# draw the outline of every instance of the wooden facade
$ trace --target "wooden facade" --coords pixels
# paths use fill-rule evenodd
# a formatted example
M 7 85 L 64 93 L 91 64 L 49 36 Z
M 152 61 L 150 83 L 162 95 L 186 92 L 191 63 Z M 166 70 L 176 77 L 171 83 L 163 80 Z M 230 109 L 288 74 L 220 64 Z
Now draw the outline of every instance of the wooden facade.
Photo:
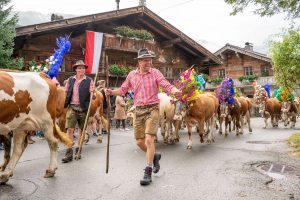
M 237 87 L 247 96 L 252 97 L 254 92 L 254 89 L 251 82 L 242 82 L 238 80 L 242 76 L 254 75 L 257 76 L 257 83 L 261 85 L 265 85 L 266 83 L 270 84 L 273 90 L 275 82 L 274 79 L 274 74 L 271 63 L 271 59 L 266 55 L 253 51 L 253 45 L 248 44 L 243 48 L 235 46 L 230 44 L 226 44 L 226 45 L 215 53 L 215 55 L 222 59 L 222 65 L 209 67 L 209 74 L 212 79 L 218 77 L 223 77 L 227 76 L 232 77 Z M 208 84 L 208 88 L 212 89 L 216 86 Z
M 43 61 L 53 54 L 56 43 L 55 41 L 57 37 L 71 34 L 70 40 L 72 46 L 70 52 L 65 55 L 63 65 L 61 66 L 62 70 L 58 77 L 60 82 L 73 74 L 71 65 L 78 59 L 84 59 L 85 45 L 85 30 L 100 32 L 104 32 L 104 36 L 101 59 L 99 66 L 99 75 L 100 79 L 104 79 L 108 65 L 115 64 L 126 66 L 136 66 L 136 59 L 138 49 L 146 47 L 155 52 L 154 67 L 158 68 L 169 80 L 173 80 L 177 78 L 180 72 L 193 65 L 205 67 L 217 65 L 221 63 L 220 59 L 167 22 L 145 7 L 135 7 L 116 11 L 108 12 L 62 20 L 16 28 L 17 34 L 15 41 L 14 57 L 24 57 L 27 62 L 33 59 L 37 61 Z M 117 26 L 125 25 L 137 29 L 145 29 L 154 35 L 154 41 L 143 41 L 143 40 L 123 38 L 113 34 L 112 29 Z M 111 76 L 110 81 L 110 85 L 115 86 L 120 86 L 125 77 L 119 77 Z

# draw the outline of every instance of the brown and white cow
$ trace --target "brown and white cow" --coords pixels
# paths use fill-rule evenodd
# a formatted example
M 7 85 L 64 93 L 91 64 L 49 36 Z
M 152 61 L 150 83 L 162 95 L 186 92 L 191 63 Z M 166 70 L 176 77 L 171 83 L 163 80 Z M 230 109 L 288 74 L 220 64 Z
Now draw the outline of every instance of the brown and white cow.
M 255 86 L 255 92 L 254 96 L 255 102 L 258 106 L 259 104 L 259 112 L 264 119 L 264 124 L 263 128 L 267 128 L 268 124 L 268 119 L 271 118 L 271 123 L 273 127 L 278 127 L 278 123 L 281 113 L 281 103 L 275 98 L 268 98 L 267 93 L 264 88 L 259 85 Z
M 159 101 L 160 99 L 159 106 L 159 120 L 161 133 L 163 137 L 164 143 L 172 144 L 174 142 L 179 140 L 179 138 L 176 138 L 173 131 L 173 126 L 175 111 L 175 106 L 173 102 L 172 98 L 165 93 L 159 93 L 158 95 Z
M 209 94 L 200 94 L 198 98 L 189 102 L 186 117 L 186 122 L 188 130 L 189 139 L 187 147 L 187 149 L 191 149 L 192 147 L 192 130 L 193 124 L 197 123 L 199 131 L 200 141 L 202 144 L 204 141 L 204 132 L 205 134 L 204 127 L 205 123 L 207 123 L 207 128 L 209 128 L 208 137 L 207 142 L 210 143 L 214 142 L 215 120 L 215 119 L 219 105 L 218 99 L 213 95 Z
M 290 128 L 294 128 L 295 127 L 296 119 L 298 113 L 298 109 L 296 103 L 297 102 L 286 102 L 286 101 L 282 103 L 282 110 L 281 108 L 282 114 L 282 120 L 284 123 L 285 128 L 290 122 Z
M 62 141 L 65 145 L 69 145 L 71 142 L 68 138 L 65 133 L 63 133 L 55 123 L 57 90 L 56 86 L 45 74 L 28 72 L 24 73 L 4 71 L 0 71 L 0 134 L 7 138 L 8 138 L 10 133 L 13 132 L 12 138 L 14 143 L 13 152 L 9 162 L 4 164 L 1 169 L 0 176 L 0 183 L 4 183 L 8 181 L 9 177 L 12 176 L 16 165 L 27 145 L 27 131 L 31 131 L 42 130 L 48 143 L 50 150 L 50 162 L 44 177 L 53 177 L 57 168 L 57 156 L 58 140 Z

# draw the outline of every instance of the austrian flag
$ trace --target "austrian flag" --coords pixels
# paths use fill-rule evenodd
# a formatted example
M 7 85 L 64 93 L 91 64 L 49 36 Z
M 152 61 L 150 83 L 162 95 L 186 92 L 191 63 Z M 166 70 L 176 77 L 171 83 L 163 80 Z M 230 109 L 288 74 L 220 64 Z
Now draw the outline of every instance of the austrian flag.
M 89 67 L 86 69 L 86 73 L 96 73 L 99 66 L 99 63 L 101 54 L 103 39 L 103 33 L 90 31 L 86 31 L 86 45 L 85 60 L 85 64 Z

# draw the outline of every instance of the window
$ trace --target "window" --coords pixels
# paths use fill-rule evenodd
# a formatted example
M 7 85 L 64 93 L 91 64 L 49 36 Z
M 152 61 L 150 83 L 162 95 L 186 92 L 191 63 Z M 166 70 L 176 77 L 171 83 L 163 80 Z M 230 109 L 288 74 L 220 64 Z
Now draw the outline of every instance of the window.
M 253 75 L 252 67 L 245 67 L 244 70 L 244 74 L 245 76 L 252 75 Z
M 218 72 L 218 76 L 224 78 L 226 75 L 226 70 L 224 69 L 219 69 Z
M 270 74 L 270 66 L 262 66 L 261 69 L 261 76 L 269 76 Z
M 172 78 L 173 77 L 172 72 L 172 68 L 165 68 L 167 69 L 166 74 L 167 79 L 168 78 Z

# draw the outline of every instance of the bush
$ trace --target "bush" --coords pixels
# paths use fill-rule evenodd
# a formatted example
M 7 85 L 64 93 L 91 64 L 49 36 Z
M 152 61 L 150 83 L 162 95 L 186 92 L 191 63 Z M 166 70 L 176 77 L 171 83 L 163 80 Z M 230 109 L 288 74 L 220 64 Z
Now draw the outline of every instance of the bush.
M 288 140 L 289 144 L 298 151 L 300 151 L 300 132 L 296 133 L 295 133 L 291 136 L 290 137 Z
M 124 37 L 129 38 L 136 38 L 144 40 L 151 40 L 153 39 L 153 35 L 149 32 L 145 30 L 141 30 L 133 29 L 127 26 L 120 26 L 112 29 L 113 32 L 118 34 Z
M 113 64 L 109 66 L 109 73 L 113 75 L 122 75 L 122 76 L 127 74 L 126 68 L 122 66 L 119 66 L 115 64 Z
M 242 76 L 237 79 L 241 82 L 252 82 L 257 79 L 257 76 L 255 75 L 248 75 L 246 76 Z
M 221 77 L 218 77 L 211 79 L 211 84 L 213 85 L 217 85 L 222 82 L 223 78 Z

